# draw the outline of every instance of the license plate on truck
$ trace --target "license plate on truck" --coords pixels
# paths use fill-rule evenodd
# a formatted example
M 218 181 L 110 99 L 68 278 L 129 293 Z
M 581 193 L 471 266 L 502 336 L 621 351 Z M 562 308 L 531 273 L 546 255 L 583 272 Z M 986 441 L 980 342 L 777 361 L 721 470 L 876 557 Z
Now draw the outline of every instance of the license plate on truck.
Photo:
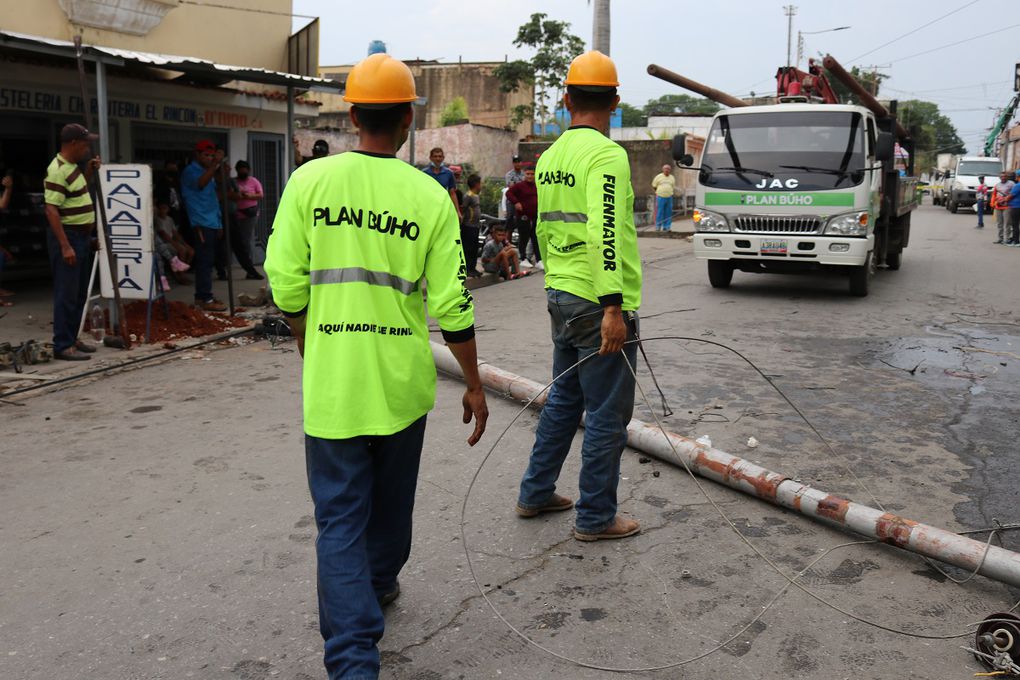
M 786 255 L 788 251 L 787 240 L 762 240 L 760 247 L 760 254 L 765 255 Z

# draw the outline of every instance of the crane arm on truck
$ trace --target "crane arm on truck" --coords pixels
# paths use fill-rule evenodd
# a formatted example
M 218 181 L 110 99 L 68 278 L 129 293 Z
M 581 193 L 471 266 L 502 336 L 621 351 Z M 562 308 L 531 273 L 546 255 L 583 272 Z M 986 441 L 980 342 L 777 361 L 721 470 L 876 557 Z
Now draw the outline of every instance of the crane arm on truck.
M 989 157 L 993 155 L 995 150 L 995 142 L 1006 126 L 1012 118 L 1017 109 L 1018 103 L 1020 103 L 1020 92 L 1014 95 L 1009 103 L 998 118 L 986 140 L 983 152 L 984 156 Z

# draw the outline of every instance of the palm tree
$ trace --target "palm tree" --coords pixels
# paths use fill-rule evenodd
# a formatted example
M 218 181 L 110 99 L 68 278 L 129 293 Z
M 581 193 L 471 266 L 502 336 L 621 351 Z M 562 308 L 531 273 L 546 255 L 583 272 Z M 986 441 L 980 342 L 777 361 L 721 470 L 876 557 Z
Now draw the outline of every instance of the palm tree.
M 594 4 L 593 23 L 593 32 L 592 49 L 597 50 L 607 55 L 610 55 L 610 0 L 595 0 Z

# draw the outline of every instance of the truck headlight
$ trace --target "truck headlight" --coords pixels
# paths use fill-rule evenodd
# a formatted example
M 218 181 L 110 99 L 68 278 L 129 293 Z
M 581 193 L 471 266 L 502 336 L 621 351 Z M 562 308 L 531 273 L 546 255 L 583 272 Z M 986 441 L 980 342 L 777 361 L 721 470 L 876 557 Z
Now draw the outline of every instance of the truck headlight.
M 825 234 L 829 235 L 850 236 L 863 236 L 867 234 L 867 227 L 870 219 L 868 212 L 855 212 L 836 216 L 830 219 L 825 229 Z
M 953 190 L 961 191 L 965 188 L 962 182 L 956 181 L 955 181 L 952 186 Z
M 725 217 L 720 214 L 698 209 L 695 209 L 692 216 L 693 222 L 697 231 L 704 232 L 728 232 L 729 228 Z

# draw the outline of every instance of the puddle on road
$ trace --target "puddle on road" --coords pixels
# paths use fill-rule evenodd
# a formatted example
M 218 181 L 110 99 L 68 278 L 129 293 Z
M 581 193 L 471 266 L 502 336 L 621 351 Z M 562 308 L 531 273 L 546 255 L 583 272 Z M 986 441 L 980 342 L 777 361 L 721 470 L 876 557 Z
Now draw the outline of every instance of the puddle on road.
M 995 333 L 986 328 L 973 328 L 967 327 L 951 328 L 930 326 L 925 329 L 930 335 L 923 337 L 902 338 L 893 342 L 884 350 L 873 351 L 872 355 L 878 363 L 910 373 L 926 382 L 944 386 L 947 390 L 968 389 L 973 396 L 987 392 L 989 381 L 1003 379 L 1015 383 L 1020 372 L 1020 336 L 1003 333 Z
M 860 362 L 877 369 L 892 366 L 913 373 L 913 378 L 950 401 L 938 443 L 968 466 L 967 478 L 952 485 L 953 491 L 970 499 L 954 507 L 954 514 L 963 525 L 970 527 L 989 526 L 993 517 L 1009 522 L 1020 520 L 1018 500 L 1020 485 L 1020 472 L 1015 464 L 1020 414 L 1020 338 L 1011 327 L 987 325 L 978 327 L 961 324 L 926 327 L 927 336 L 896 339 L 880 348 L 873 347 Z

